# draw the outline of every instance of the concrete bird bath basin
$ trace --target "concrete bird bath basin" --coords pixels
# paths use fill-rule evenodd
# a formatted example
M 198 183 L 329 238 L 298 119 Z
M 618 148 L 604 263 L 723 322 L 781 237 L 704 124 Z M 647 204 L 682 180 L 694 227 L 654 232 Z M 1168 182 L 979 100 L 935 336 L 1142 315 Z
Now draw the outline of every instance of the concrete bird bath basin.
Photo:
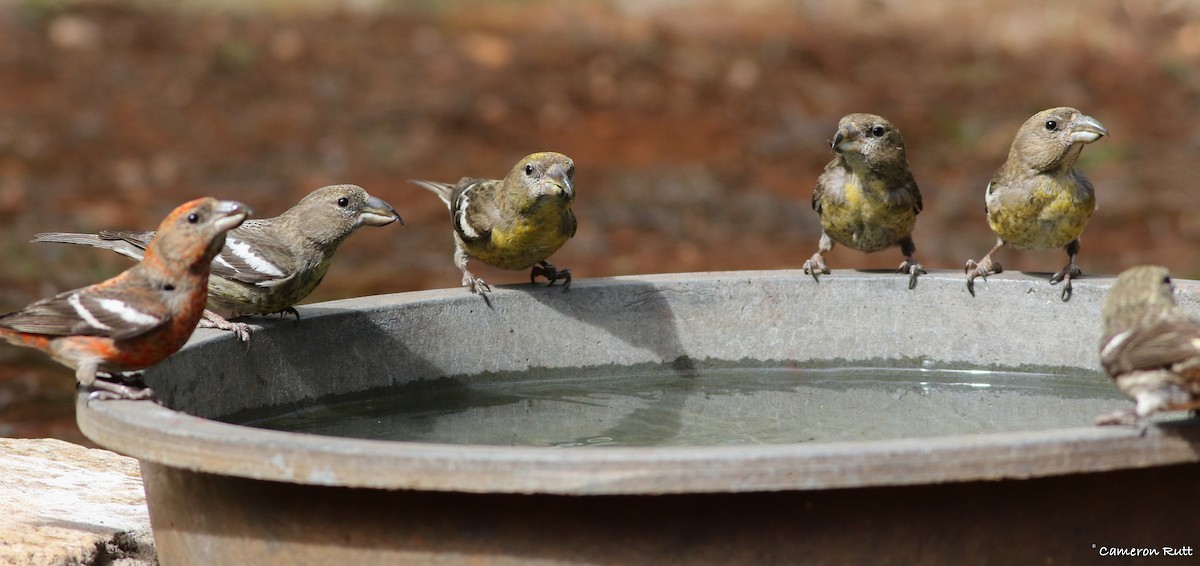
M 460 288 L 327 302 L 300 308 L 301 320 L 264 319 L 248 347 L 221 333 L 200 330 L 185 349 L 145 375 L 164 403 L 78 400 L 78 422 L 89 439 L 141 461 L 159 558 L 166 564 L 367 563 L 969 563 L 988 557 L 1020 562 L 1088 559 L 1107 547 L 1183 545 L 1197 543 L 1193 504 L 1200 494 L 1200 425 L 1175 414 L 1140 436 L 1134 428 L 1090 426 L 1095 414 L 1128 404 L 1098 369 L 1099 309 L 1112 277 L 1079 279 L 1069 304 L 1040 276 L 1005 273 L 980 282 L 972 299 L 959 273 L 930 273 L 910 292 L 902 276 L 840 270 L 816 283 L 798 271 L 705 273 L 576 280 L 570 291 L 527 285 L 496 288 L 492 308 Z M 267 423 L 276 415 L 310 415 L 329 407 L 360 408 L 359 428 L 388 430 L 360 439 L 283 431 L 232 423 Z M 1181 304 L 1200 311 L 1196 282 L 1179 281 Z M 877 369 L 866 377 L 837 373 L 848 366 Z M 412 415 L 395 419 L 386 409 L 394 401 Z

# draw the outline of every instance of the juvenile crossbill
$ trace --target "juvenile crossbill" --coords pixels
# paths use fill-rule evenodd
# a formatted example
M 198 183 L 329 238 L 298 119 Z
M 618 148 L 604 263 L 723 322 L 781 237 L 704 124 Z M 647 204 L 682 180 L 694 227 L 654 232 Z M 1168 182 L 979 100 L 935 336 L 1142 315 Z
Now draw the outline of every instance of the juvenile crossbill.
M 1102 310 L 1104 328 L 1100 350 L 1101 364 L 1121 391 L 1136 401 L 1136 409 L 1119 411 L 1099 418 L 1097 424 L 1130 424 L 1139 422 L 1158 411 L 1200 409 L 1200 321 L 1182 312 L 1176 304 L 1169 270 L 1158 266 L 1138 266 L 1122 272 L 1107 295 Z
M 319 188 L 303 198 L 299 203 L 276 217 L 249 220 L 229 233 L 224 247 L 215 258 L 208 284 L 208 309 L 200 325 L 233 331 L 244 341 L 250 339 L 247 324 L 231 322 L 225 319 L 249 315 L 296 312 L 292 307 L 311 293 L 323 279 L 340 244 L 361 226 L 382 226 L 402 220 L 391 206 L 355 185 L 343 184 Z M 39 233 L 33 241 L 80 244 L 103 248 L 140 261 L 155 232 L 108 230 L 97 234 Z
M 968 290 L 974 296 L 974 279 L 1003 271 L 1000 265 L 991 258 L 1005 244 L 1019 249 L 1036 250 L 1064 247 L 1069 259 L 1067 265 L 1049 279 L 1052 284 L 1063 283 L 1062 300 L 1070 300 L 1071 280 L 1082 274 L 1075 261 L 1080 248 L 1079 238 L 1096 207 L 1093 185 L 1074 166 L 1084 145 L 1098 140 L 1109 132 L 1096 120 L 1068 106 L 1039 111 L 1022 125 L 1013 142 L 1007 159 L 988 184 L 985 197 L 987 221 L 998 237 L 997 244 L 978 262 L 968 260 L 965 268 Z
M 870 253 L 898 245 L 905 258 L 897 272 L 909 274 L 909 289 L 914 288 L 918 275 L 926 272 L 913 258 L 916 249 L 911 235 L 922 206 L 921 194 L 909 169 L 903 140 L 898 129 L 885 119 L 877 115 L 857 113 L 842 118 L 831 144 L 836 156 L 826 167 L 818 179 L 812 198 L 812 205 L 821 218 L 822 232 L 817 252 L 803 264 L 804 271 L 817 279 L 819 273 L 831 273 L 822 256 L 833 248 L 835 242 L 859 251 Z
M 462 285 L 491 303 L 486 294 L 491 288 L 466 268 L 468 260 L 473 258 L 498 268 L 516 270 L 531 268 L 531 283 L 539 276 L 547 278 L 550 284 L 563 279 L 564 292 L 570 286 L 571 270 L 557 268 L 546 260 L 575 234 L 577 222 L 571 208 L 575 195 L 573 160 L 564 155 L 551 152 L 542 152 L 529 155 L 516 164 L 504 178 L 500 180 L 465 178 L 454 184 L 417 180 L 409 181 L 436 194 L 449 208 L 456 246 L 454 261 L 462 273 Z

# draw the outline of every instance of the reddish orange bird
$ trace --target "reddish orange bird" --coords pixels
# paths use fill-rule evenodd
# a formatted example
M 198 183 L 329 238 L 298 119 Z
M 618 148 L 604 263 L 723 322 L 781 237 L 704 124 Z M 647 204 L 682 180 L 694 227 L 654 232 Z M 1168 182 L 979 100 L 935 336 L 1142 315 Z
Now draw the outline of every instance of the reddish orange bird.
M 141 263 L 106 281 L 35 302 L 23 309 L 0 316 L 0 337 L 13 344 L 43 350 L 56 361 L 74 369 L 77 381 L 92 391 L 94 397 L 140 399 L 152 397 L 154 392 L 96 378 L 99 371 L 109 374 L 145 369 L 175 352 L 187 341 L 201 318 L 207 299 L 207 286 L 212 260 L 224 245 L 226 231 L 240 225 L 252 212 L 245 204 L 201 197 L 179 206 L 162 222 Z

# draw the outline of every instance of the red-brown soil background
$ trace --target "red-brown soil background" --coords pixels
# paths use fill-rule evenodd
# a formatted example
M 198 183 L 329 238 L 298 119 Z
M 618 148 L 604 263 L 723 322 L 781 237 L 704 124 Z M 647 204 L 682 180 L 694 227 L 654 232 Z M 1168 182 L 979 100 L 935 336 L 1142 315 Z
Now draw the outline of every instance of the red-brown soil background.
M 1085 149 L 1080 165 L 1097 187 L 1099 209 L 1085 234 L 1080 263 L 1086 273 L 1114 273 L 1137 263 L 1162 263 L 1181 277 L 1200 277 L 1200 227 L 1193 176 L 1200 168 L 1200 7 L 1169 1 L 960 2 L 949 0 L 817 2 L 753 1 L 269 2 L 254 9 L 230 8 L 238 2 L 192 0 L 170 9 L 163 2 L 0 1 L 0 312 L 110 276 L 128 265 L 123 258 L 89 249 L 26 243 L 35 232 L 152 227 L 179 202 L 202 195 L 241 199 L 265 215 L 277 214 L 320 185 L 347 182 L 359 184 L 399 209 L 407 225 L 363 230 L 345 243 L 327 279 L 307 301 L 458 285 L 447 215 L 440 201 L 405 180 L 501 175 L 524 154 L 544 149 L 568 153 L 577 163 L 579 234 L 552 258 L 581 277 L 684 271 L 797 268 L 815 249 L 819 231 L 809 200 L 815 178 L 830 157 L 828 141 L 840 115 L 859 111 L 883 114 L 902 130 L 925 204 L 915 235 L 921 261 L 931 269 L 959 269 L 995 241 L 983 217 L 982 189 L 1005 156 L 1016 128 L 1037 109 L 1071 105 L 1105 123 L 1112 135 Z M 74 427 L 70 372 L 19 348 L 0 346 L 0 435 L 82 438 Z M 828 257 L 833 268 L 889 268 L 901 260 L 894 250 L 868 256 L 839 247 Z M 999 257 L 1008 269 L 1051 271 L 1063 265 L 1062 252 L 1005 252 Z M 527 275 L 479 267 L 476 272 L 493 284 L 522 282 Z

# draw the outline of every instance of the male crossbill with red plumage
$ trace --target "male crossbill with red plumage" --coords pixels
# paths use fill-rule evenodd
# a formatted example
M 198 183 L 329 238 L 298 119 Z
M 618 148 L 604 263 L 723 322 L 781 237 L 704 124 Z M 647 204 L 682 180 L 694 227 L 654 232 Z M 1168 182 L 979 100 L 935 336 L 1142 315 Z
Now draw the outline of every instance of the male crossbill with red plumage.
M 43 350 L 56 361 L 74 369 L 77 381 L 98 396 L 106 398 L 149 398 L 154 394 L 148 389 L 139 390 L 97 377 L 98 372 L 113 374 L 144 369 L 162 360 L 179 349 L 192 334 L 205 309 L 210 268 L 213 259 L 224 244 L 226 231 L 239 226 L 251 212 L 246 205 L 233 201 L 222 201 L 205 197 L 180 205 L 163 220 L 139 264 L 106 281 L 35 302 L 20 310 L 0 316 L 0 337 L 13 344 Z

